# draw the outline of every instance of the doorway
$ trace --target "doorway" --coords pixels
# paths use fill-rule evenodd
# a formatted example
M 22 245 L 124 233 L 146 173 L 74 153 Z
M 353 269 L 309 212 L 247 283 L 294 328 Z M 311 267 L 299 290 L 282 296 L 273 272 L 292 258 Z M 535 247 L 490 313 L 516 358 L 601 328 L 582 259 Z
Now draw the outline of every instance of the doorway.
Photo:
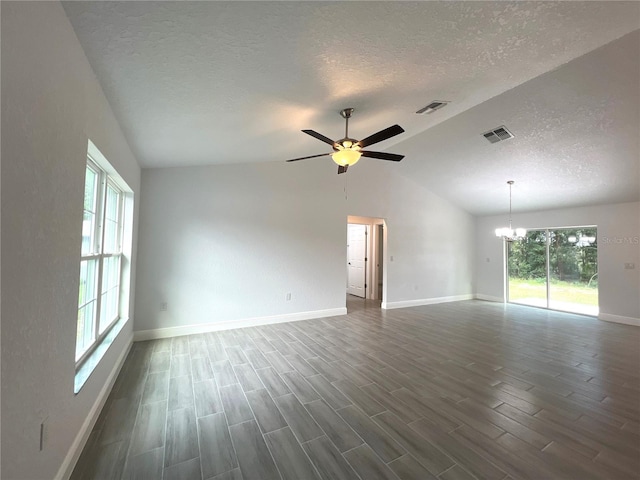
M 385 239 L 386 233 L 384 220 L 379 218 L 356 216 L 347 216 L 347 254 L 346 277 L 347 309 L 362 304 L 362 306 L 379 308 L 385 295 L 384 280 L 385 274 L 384 259 Z
M 530 230 L 523 241 L 507 243 L 507 298 L 509 302 L 588 315 L 598 315 L 598 301 L 597 227 L 593 226 Z
M 366 291 L 367 287 L 366 280 L 366 271 L 365 267 L 368 260 L 367 255 L 367 251 L 368 225 L 352 224 L 348 224 L 347 239 L 347 293 L 362 298 L 366 298 Z

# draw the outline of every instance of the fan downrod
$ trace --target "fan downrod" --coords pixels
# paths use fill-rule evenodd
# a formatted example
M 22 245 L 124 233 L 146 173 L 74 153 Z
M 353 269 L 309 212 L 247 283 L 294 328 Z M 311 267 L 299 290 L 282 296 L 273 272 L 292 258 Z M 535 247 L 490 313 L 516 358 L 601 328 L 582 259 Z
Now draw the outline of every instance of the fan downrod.
M 336 144 L 343 145 L 345 141 L 349 141 L 352 145 L 358 142 L 354 139 L 350 139 L 348 134 L 349 120 L 354 112 L 354 108 L 349 107 L 344 109 L 340 111 L 340 115 L 345 119 L 345 138 L 336 142 Z M 337 146 L 334 144 L 334 150 L 338 150 Z

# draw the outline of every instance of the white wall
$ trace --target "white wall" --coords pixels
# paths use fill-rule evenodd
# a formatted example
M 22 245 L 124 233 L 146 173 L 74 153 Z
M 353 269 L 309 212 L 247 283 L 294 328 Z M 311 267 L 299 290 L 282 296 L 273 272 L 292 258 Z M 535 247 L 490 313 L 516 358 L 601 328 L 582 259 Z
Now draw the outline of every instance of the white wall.
M 512 225 L 531 229 L 540 228 L 569 226 L 598 225 L 598 255 L 599 273 L 598 277 L 600 317 L 604 319 L 633 322 L 640 319 L 640 203 L 625 203 L 619 204 L 514 214 Z M 502 243 L 494 234 L 495 227 L 503 226 L 508 219 L 507 215 L 478 217 L 476 221 L 477 248 L 476 269 L 476 294 L 497 300 L 503 300 L 504 278 L 504 267 Z M 630 270 L 625 269 L 625 263 L 635 263 L 635 269 Z
M 78 395 L 74 395 L 75 349 L 84 177 L 88 138 L 93 141 L 134 191 L 139 192 L 140 169 L 107 103 L 59 2 L 1 2 L 2 58 L 2 283 L 2 455 L 1 478 L 6 479 L 52 479 L 64 470 L 65 462 L 72 459 L 71 448 L 117 361 L 132 339 L 131 321 L 122 331 Z M 47 417 L 48 421 L 48 443 L 44 451 L 39 451 L 40 422 Z
M 386 307 L 391 308 L 421 304 L 473 294 L 473 271 L 476 247 L 468 240 L 474 236 L 474 221 L 472 216 L 422 187 L 420 178 L 411 179 L 395 173 L 396 164 L 365 159 L 349 171 L 347 208 L 350 215 L 385 219 L 387 239 L 386 263 L 385 267 Z M 413 157 L 410 161 L 419 162 L 430 160 Z
M 395 257 L 387 269 L 387 302 L 393 302 L 472 294 L 473 252 L 468 240 L 473 234 L 474 223 L 472 217 L 393 172 L 393 166 L 374 160 L 363 160 L 345 175 L 336 175 L 337 167 L 327 158 L 292 164 L 281 162 L 261 164 L 143 170 L 140 233 L 140 244 L 145 246 L 139 251 L 135 331 L 144 331 L 187 325 L 218 324 L 256 318 L 341 309 L 345 308 L 346 250 L 347 214 L 385 218 L 388 226 L 388 255 Z M 159 311 L 162 302 L 169 304 L 166 312 Z M 287 292 L 292 292 L 292 301 L 286 301 Z M 164 333 L 186 333 L 173 329 Z

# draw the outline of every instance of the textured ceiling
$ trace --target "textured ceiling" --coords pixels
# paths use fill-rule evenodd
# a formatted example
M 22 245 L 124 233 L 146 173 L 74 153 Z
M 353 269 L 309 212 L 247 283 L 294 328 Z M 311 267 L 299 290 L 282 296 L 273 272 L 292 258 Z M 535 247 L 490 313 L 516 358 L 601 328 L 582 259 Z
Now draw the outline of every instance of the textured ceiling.
M 640 4 L 636 2 L 133 2 L 64 2 L 65 10 L 135 153 L 144 167 L 273 161 L 324 152 L 324 145 L 298 131 L 308 127 L 335 139 L 343 135 L 343 122 L 337 112 L 348 105 L 357 108 L 349 132 L 358 139 L 397 122 L 407 131 L 379 148 L 409 154 L 401 164 L 403 173 L 424 175 L 424 185 L 475 213 L 493 213 L 504 209 L 490 196 L 479 202 L 468 202 L 466 186 L 474 183 L 476 191 L 489 191 L 505 181 L 504 174 L 544 178 L 545 171 L 566 173 L 572 157 L 581 175 L 551 182 L 577 192 L 582 180 L 600 171 L 595 158 L 602 148 L 591 146 L 592 156 L 578 145 L 592 130 L 601 134 L 610 122 L 581 104 L 602 85 L 585 86 L 582 96 L 560 78 L 550 85 L 553 100 L 547 108 L 537 102 L 523 103 L 523 99 L 502 100 L 503 93 L 543 74 L 640 28 Z M 507 122 L 517 136 L 509 144 L 483 145 L 477 134 Z M 510 172 L 503 164 L 514 161 L 514 152 L 506 158 L 486 152 L 486 146 L 518 150 L 520 169 Z M 414 112 L 433 100 L 449 100 L 453 103 L 432 115 L 418 116 Z M 555 136 L 550 125 L 559 121 L 576 123 L 565 134 L 581 133 L 580 139 Z M 631 96 L 628 100 L 637 115 L 638 92 L 620 80 Z M 425 152 L 438 148 L 439 166 L 430 164 Z M 542 164 L 560 155 L 568 160 L 560 166 Z M 482 103 L 500 95 L 496 100 L 488 114 Z M 597 201 L 609 201 L 614 198 L 603 190 Z M 536 91 L 546 106 L 544 83 Z M 583 201 L 576 192 L 565 203 Z M 572 74 L 571 81 L 581 85 L 583 78 Z M 625 112 L 620 118 L 633 118 L 633 113 Z M 596 77 L 602 72 L 596 68 L 589 72 Z M 607 107 L 607 99 L 600 99 L 600 107 Z M 621 59 L 615 67 L 626 67 Z M 634 73 L 627 67 L 623 75 Z
M 399 172 L 411 177 L 429 189 L 475 214 L 495 214 L 497 205 L 505 212 L 508 208 L 508 180 L 513 178 L 514 209 L 520 211 L 640 200 L 640 29 L 626 36 L 458 115 L 394 147 L 408 156 L 397 167 Z M 514 134 L 514 138 L 491 144 L 481 134 L 503 124 Z

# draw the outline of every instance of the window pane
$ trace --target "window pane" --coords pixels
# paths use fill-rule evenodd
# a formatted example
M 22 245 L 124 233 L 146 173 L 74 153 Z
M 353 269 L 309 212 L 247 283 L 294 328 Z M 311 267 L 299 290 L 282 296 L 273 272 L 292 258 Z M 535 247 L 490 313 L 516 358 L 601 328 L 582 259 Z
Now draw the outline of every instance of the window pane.
M 95 321 L 95 301 L 91 301 L 91 302 L 82 307 L 78 311 L 77 333 L 76 344 L 76 360 L 78 360 L 82 355 L 94 342 L 94 334 L 93 336 Z
M 97 299 L 97 260 L 83 260 L 81 263 L 79 289 L 79 302 L 78 304 L 79 308 L 89 302 Z
M 117 317 L 119 317 L 119 313 L 118 309 L 119 305 L 119 286 L 114 288 L 110 291 L 110 293 L 112 297 L 109 305 L 110 305 L 111 310 L 110 311 L 110 316 L 113 320 Z
M 101 299 L 100 320 L 100 324 L 99 328 L 100 334 L 109 323 L 107 316 L 108 304 L 108 292 L 102 294 Z
M 532 306 L 547 307 L 546 240 L 546 230 L 528 230 L 524 240 L 520 242 L 509 242 L 508 247 L 508 301 Z
M 97 196 L 98 182 L 99 174 L 87 165 L 86 171 L 84 199 L 84 212 L 82 230 L 82 255 L 94 253 L 95 246 L 96 224 Z
M 102 295 L 101 303 L 100 325 L 99 332 L 100 334 L 118 317 L 118 308 L 119 288 L 117 287 L 109 290 Z
M 120 271 L 120 256 L 114 256 L 112 257 L 108 257 L 103 260 L 103 270 L 102 289 L 102 293 L 119 285 Z
M 118 215 L 119 197 L 120 195 L 118 191 L 114 189 L 111 185 L 107 185 L 106 210 L 106 218 L 111 220 L 118 221 Z
M 84 209 L 91 212 L 95 213 L 96 209 L 96 197 L 98 174 L 87 166 L 86 171 L 85 184 L 84 205 Z
M 102 290 L 99 333 L 102 333 L 115 319 L 118 315 L 119 288 L 121 259 L 120 255 L 119 256 L 107 257 L 103 259 L 102 286 Z
M 583 227 L 551 230 L 550 235 L 549 263 L 550 271 L 549 308 L 591 315 L 598 315 L 597 237 L 596 228 Z
M 104 252 L 105 253 L 118 253 L 119 249 L 118 234 L 118 225 L 116 222 L 107 219 L 105 222 Z
M 93 253 L 95 241 L 95 214 L 85 210 L 84 215 L 82 229 L 82 244 L 81 255 L 87 255 Z
M 119 287 L 121 274 L 120 270 L 121 266 L 121 257 L 112 257 L 113 267 L 110 273 L 109 283 L 111 288 Z
M 107 185 L 105 208 L 105 225 L 104 248 L 104 253 L 117 253 L 120 247 L 119 242 L 119 215 L 120 193 L 111 186 Z

